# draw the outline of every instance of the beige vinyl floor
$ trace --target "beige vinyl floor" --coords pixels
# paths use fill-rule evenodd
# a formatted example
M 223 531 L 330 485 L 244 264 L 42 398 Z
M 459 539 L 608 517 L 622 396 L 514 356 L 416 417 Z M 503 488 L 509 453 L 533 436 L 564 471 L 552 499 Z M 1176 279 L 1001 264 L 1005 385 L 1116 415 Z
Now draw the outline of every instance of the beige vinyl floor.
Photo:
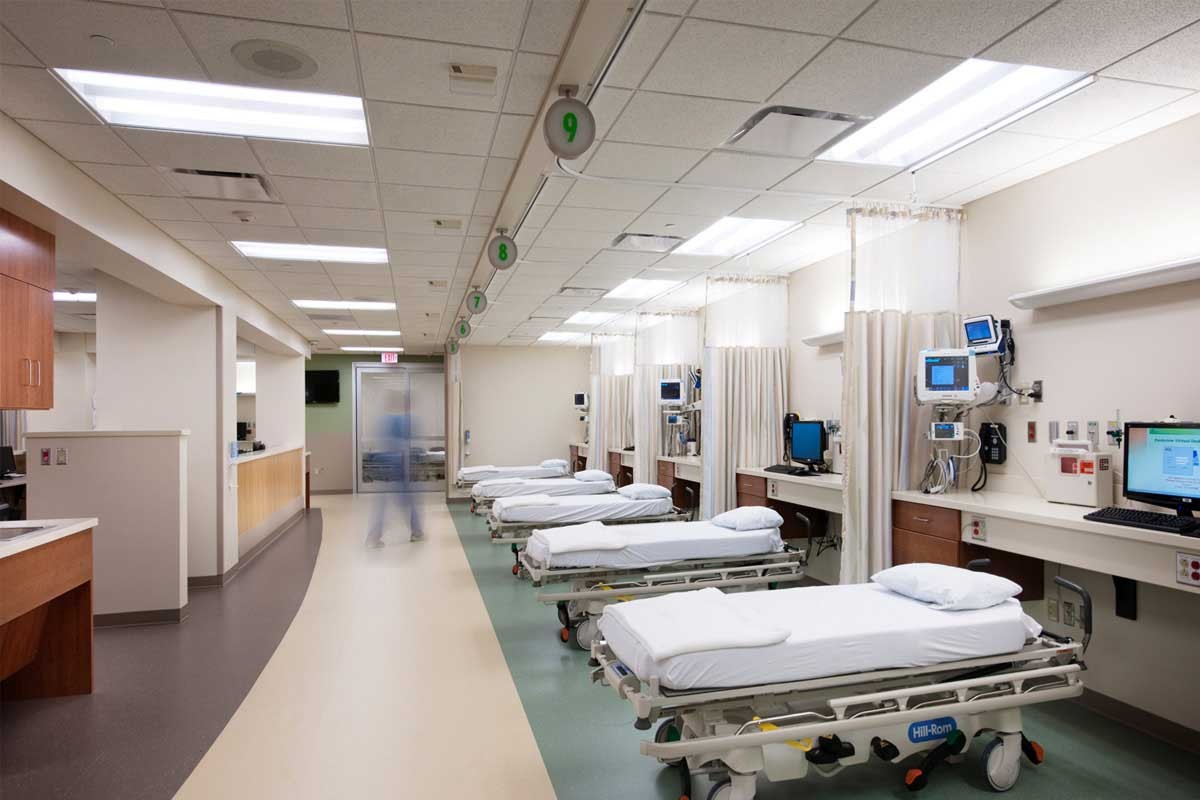
M 442 494 L 422 495 L 426 542 L 409 543 L 406 525 L 392 512 L 381 550 L 363 546 L 371 506 L 379 497 L 338 495 L 313 498 L 324 514 L 323 541 L 309 590 L 288 632 L 244 702 L 178 793 L 178 798 L 288 798 L 430 798 L 486 797 L 491 800 L 555 798 L 554 791 Z

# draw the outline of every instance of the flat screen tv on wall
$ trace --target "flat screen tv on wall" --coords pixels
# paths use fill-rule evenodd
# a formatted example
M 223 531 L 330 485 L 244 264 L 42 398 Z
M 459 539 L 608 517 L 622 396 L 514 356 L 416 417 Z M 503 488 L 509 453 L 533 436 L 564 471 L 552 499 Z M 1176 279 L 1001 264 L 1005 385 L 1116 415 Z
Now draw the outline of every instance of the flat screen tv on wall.
M 339 380 L 339 372 L 335 370 L 311 370 L 305 372 L 305 404 L 331 404 L 338 403 L 340 399 Z

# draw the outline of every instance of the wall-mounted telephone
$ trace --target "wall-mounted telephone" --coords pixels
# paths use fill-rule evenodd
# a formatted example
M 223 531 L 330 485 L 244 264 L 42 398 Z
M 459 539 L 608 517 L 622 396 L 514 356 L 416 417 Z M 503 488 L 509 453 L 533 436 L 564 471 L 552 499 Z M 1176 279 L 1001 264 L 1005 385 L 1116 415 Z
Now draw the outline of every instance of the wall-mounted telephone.
M 981 440 L 980 457 L 984 463 L 993 464 L 1004 464 L 1007 457 L 1007 448 L 1006 444 L 1007 434 L 1005 425 L 1001 423 L 993 423 L 987 422 L 980 425 L 979 435 Z

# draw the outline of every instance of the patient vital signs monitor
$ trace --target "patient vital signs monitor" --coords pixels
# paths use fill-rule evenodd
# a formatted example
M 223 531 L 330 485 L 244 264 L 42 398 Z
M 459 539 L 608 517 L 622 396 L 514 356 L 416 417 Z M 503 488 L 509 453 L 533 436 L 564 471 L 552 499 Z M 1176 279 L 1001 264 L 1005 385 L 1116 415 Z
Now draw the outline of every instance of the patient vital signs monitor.
M 917 398 L 924 403 L 970 403 L 975 399 L 979 385 L 977 374 L 975 354 L 967 349 L 934 349 L 920 351 L 917 375 Z
M 683 383 L 681 379 L 664 379 L 660 381 L 660 404 L 665 405 L 683 405 Z
M 1200 507 L 1200 423 L 1168 422 L 1138 422 L 1125 424 L 1124 494 L 1127 498 L 1150 504 L 1176 509 L 1180 514 L 1190 515 L 1193 507 Z

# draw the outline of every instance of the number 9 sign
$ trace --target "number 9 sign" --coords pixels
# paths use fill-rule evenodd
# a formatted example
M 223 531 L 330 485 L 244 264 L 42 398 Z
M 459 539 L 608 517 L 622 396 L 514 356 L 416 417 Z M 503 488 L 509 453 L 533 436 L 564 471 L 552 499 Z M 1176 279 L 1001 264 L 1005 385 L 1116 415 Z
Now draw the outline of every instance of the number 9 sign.
M 544 134 L 549 149 L 557 156 L 567 159 L 573 159 L 582 155 L 593 144 L 595 133 L 595 121 L 591 111 L 583 102 L 572 98 L 561 98 L 552 104 L 544 119 Z
M 517 260 L 517 245 L 513 239 L 505 235 L 496 235 L 489 243 L 487 252 L 489 261 L 496 270 L 505 270 L 512 266 Z

